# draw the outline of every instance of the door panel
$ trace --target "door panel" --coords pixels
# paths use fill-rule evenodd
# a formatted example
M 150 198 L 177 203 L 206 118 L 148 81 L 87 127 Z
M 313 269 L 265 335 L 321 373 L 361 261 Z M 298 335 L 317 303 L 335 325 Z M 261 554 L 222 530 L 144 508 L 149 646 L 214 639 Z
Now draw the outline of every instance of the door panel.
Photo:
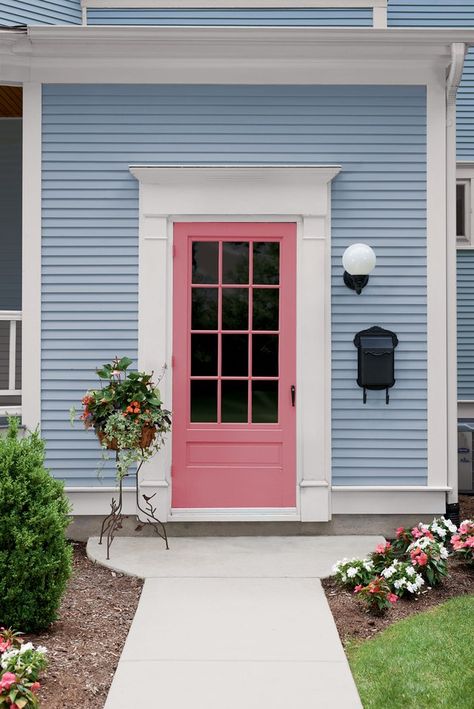
M 294 507 L 296 503 L 295 411 L 290 391 L 296 376 L 296 225 L 289 223 L 176 223 L 174 229 L 173 400 L 173 448 L 172 507 L 179 508 Z

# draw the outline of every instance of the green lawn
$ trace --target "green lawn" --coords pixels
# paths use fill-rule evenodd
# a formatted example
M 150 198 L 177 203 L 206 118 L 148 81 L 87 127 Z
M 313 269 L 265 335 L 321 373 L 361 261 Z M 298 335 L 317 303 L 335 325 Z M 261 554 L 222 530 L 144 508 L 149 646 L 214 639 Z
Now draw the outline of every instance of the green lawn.
M 348 649 L 350 665 L 365 709 L 474 709 L 474 594 L 455 598 L 431 610 L 397 622 L 371 640 L 351 644 Z

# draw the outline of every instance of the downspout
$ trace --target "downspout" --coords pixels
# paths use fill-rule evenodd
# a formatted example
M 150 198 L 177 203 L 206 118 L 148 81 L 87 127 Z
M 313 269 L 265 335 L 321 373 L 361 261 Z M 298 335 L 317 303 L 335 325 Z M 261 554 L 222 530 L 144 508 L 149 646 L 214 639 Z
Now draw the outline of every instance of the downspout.
M 456 97 L 464 66 L 466 47 L 465 43 L 452 43 L 451 48 L 451 61 L 446 83 L 446 255 L 447 319 L 447 425 L 447 484 L 450 489 L 447 494 L 447 514 L 454 518 L 459 518 L 458 486 L 457 443 L 457 322 L 456 269 Z

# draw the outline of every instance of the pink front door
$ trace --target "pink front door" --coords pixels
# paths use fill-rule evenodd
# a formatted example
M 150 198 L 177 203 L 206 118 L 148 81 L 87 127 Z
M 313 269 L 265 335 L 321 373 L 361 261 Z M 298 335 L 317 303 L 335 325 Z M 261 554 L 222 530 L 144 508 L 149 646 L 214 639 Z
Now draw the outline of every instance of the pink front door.
M 296 338 L 296 225 L 292 223 L 176 223 L 174 229 L 173 399 L 172 508 L 290 508 L 296 506 L 295 414 Z

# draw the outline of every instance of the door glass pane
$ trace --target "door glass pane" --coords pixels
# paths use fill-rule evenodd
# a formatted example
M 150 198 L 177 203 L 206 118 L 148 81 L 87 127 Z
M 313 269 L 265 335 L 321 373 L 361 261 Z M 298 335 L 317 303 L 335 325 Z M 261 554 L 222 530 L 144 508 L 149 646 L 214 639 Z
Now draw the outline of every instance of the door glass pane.
M 218 315 L 217 304 L 218 288 L 194 288 L 192 291 L 192 312 L 191 325 L 193 330 L 217 330 L 218 326 Z
M 271 288 L 261 289 L 253 288 L 253 321 L 252 330 L 278 330 L 279 320 L 279 290 Z
M 227 330 L 248 330 L 248 288 L 222 288 L 222 329 Z
M 278 381 L 252 381 L 252 423 L 278 423 Z
M 223 269 L 222 282 L 234 284 L 249 284 L 249 242 L 223 242 Z
M 217 422 L 217 381 L 199 381 L 191 381 L 191 422 Z
M 223 423 L 235 422 L 246 423 L 248 420 L 248 380 L 232 381 L 223 380 L 221 384 L 221 394 L 222 398 L 221 403 L 221 419 Z
M 217 357 L 218 335 L 209 335 L 193 334 L 191 337 L 191 376 L 217 376 Z
M 222 335 L 222 376 L 248 376 L 248 335 Z
M 208 283 L 210 284 L 218 282 L 218 250 L 219 246 L 218 242 L 193 242 L 192 247 L 192 283 Z
M 279 242 L 255 242 L 253 245 L 253 283 L 258 284 L 279 284 Z
M 253 335 L 253 345 L 252 360 L 253 376 L 278 376 L 278 335 Z

